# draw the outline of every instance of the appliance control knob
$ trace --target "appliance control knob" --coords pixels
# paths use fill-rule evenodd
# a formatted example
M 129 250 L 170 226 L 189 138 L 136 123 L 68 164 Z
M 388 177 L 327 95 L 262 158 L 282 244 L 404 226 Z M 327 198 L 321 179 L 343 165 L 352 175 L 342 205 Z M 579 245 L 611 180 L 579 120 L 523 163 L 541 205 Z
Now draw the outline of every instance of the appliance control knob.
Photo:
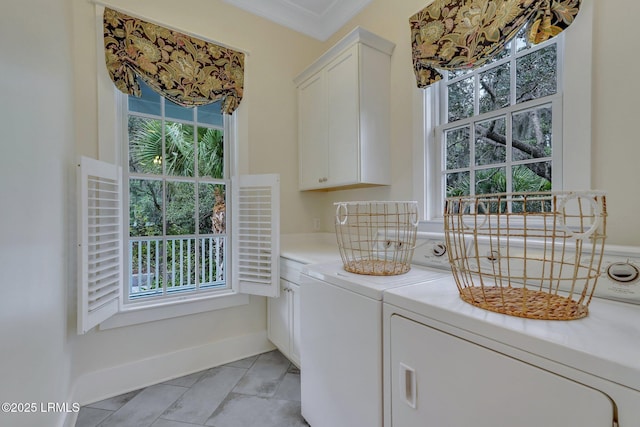
M 499 251 L 495 250 L 490 250 L 492 251 L 488 252 L 486 257 L 489 262 L 494 263 L 498 261 L 500 257 L 500 255 Z
M 628 262 L 619 262 L 613 263 L 609 265 L 606 271 L 609 278 L 619 284 L 629 284 L 637 280 L 640 276 L 640 270 L 634 265 L 627 261 Z
M 432 249 L 432 253 L 437 257 L 441 257 L 442 256 L 446 253 L 447 249 L 446 245 L 443 243 L 435 243 Z

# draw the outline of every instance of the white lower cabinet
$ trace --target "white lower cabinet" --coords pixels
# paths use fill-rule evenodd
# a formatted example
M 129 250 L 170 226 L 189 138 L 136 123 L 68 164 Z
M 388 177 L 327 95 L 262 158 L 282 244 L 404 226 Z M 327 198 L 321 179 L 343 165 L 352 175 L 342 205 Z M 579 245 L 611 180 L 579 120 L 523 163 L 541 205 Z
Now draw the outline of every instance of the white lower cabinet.
M 302 263 L 296 263 L 289 260 L 282 260 L 281 265 L 280 294 L 279 298 L 268 298 L 268 321 L 267 334 L 269 339 L 282 353 L 285 356 L 297 366 L 300 367 L 300 289 L 299 284 L 288 279 L 293 279 L 297 280 L 297 274 L 302 267 Z
M 612 427 L 614 418 L 614 404 L 605 394 L 581 384 L 463 339 L 397 315 L 392 315 L 390 328 L 391 410 L 391 422 L 394 427 L 434 426 L 443 427 L 494 427 L 498 426 L 543 427 Z

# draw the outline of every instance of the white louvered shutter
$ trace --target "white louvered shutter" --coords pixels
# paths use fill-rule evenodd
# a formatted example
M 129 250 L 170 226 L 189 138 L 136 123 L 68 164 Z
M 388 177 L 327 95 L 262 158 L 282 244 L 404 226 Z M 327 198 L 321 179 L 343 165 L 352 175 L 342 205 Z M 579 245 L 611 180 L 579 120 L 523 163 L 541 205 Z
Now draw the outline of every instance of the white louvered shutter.
M 279 178 L 279 174 L 267 174 L 265 175 L 244 175 L 234 179 L 233 192 L 233 260 L 233 280 L 238 282 L 240 292 L 250 294 L 273 297 L 279 296 Z
M 82 157 L 79 166 L 78 181 L 79 193 L 79 232 L 78 333 L 83 334 L 113 315 L 119 310 L 123 274 L 122 265 L 122 196 L 120 168 L 114 165 L 88 158 Z

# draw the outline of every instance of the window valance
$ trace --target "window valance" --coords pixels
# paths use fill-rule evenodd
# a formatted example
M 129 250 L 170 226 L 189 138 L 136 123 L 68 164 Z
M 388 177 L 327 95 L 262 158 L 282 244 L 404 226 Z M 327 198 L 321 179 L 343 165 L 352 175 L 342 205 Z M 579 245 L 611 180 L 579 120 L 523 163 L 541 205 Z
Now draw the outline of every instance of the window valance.
M 529 40 L 533 43 L 540 43 L 560 33 L 572 23 L 579 10 L 581 0 L 436 0 L 410 18 L 413 64 L 418 86 L 423 88 L 441 79 L 442 75 L 435 69 L 454 70 L 479 67 L 503 50 L 505 46 L 528 23 Z
M 230 114 L 238 107 L 243 95 L 244 73 L 244 54 L 240 52 L 192 37 L 124 14 L 105 7 L 104 16 L 104 39 L 106 66 L 111 78 L 118 89 L 129 95 L 140 96 L 141 90 L 136 78 L 140 78 L 155 91 L 175 103 L 187 107 L 203 105 L 223 99 L 223 112 Z

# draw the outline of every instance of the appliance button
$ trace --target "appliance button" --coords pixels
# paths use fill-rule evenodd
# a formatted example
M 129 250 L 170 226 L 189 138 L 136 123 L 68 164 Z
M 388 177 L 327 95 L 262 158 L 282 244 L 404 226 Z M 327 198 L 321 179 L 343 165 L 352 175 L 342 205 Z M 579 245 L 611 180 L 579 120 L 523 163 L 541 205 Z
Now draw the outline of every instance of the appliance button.
M 435 243 L 432 249 L 432 253 L 437 257 L 441 257 L 442 256 L 446 253 L 447 249 L 446 245 L 443 243 Z

